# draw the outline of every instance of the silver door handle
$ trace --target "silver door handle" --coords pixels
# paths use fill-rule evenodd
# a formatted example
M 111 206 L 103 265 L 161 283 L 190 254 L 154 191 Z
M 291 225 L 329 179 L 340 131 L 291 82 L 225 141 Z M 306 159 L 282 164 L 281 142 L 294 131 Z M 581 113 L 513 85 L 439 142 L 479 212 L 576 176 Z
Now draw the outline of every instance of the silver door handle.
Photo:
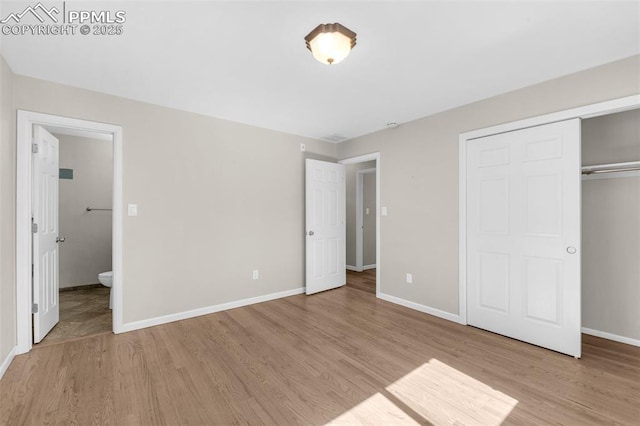
M 56 238 L 56 243 L 65 242 L 66 238 L 64 237 L 61 238 L 59 237 Z
M 570 247 L 567 247 L 566 252 L 567 250 L 567 253 L 571 254 L 575 254 L 577 250 L 576 249 L 576 248 L 572 246 L 568 246 Z
M 313 236 L 314 235 L 314 231 L 309 231 L 308 234 L 309 236 Z

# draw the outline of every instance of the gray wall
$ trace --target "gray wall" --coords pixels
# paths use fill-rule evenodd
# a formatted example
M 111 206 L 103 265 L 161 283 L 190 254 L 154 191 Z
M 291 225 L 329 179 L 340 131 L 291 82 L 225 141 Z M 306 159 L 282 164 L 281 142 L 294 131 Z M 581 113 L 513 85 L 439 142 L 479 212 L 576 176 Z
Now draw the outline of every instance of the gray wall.
M 342 159 L 377 151 L 381 154 L 381 206 L 388 206 L 388 216 L 381 218 L 381 292 L 453 314 L 458 314 L 458 142 L 460 133 L 508 122 L 640 93 L 640 55 L 630 58 L 546 82 L 403 124 L 395 130 L 384 130 L 339 144 L 338 157 Z M 413 284 L 407 284 L 404 277 L 407 272 L 413 273 Z
M 363 266 L 376 265 L 376 173 L 370 173 L 363 176 Z M 369 209 L 369 214 L 365 213 L 367 208 Z
M 59 234 L 67 240 L 59 245 L 59 282 L 60 288 L 98 283 L 98 273 L 112 270 L 112 213 L 108 211 L 86 211 L 86 207 L 101 208 L 112 208 L 113 146 L 111 141 L 56 134 L 60 142 L 59 151 L 59 168 L 73 169 L 73 179 L 59 179 Z
M 356 197 L 357 171 L 376 167 L 376 160 L 366 162 L 347 165 L 345 167 L 346 197 L 346 265 L 356 267 L 356 211 L 357 201 Z M 375 249 L 375 238 L 374 240 L 374 251 Z
M 250 126 L 16 75 L 15 80 L 15 108 L 122 125 L 123 129 L 123 176 L 124 204 L 138 203 L 138 217 L 124 217 L 123 229 L 124 261 L 123 269 L 124 317 L 126 323 L 298 288 L 304 286 L 304 156 L 336 157 L 337 145 Z M 252 280 L 253 269 L 260 269 L 260 280 Z M 307 152 L 300 152 L 300 143 L 305 143 Z
M 4 361 L 6 356 L 14 346 L 16 339 L 15 282 L 15 162 L 15 124 L 16 118 L 13 103 L 14 74 L 0 55 L 0 345 L 0 363 Z
M 619 177 L 614 178 L 592 179 L 582 181 L 582 318 L 584 327 L 640 340 L 640 177 Z M 589 165 L 631 161 L 640 161 L 640 110 L 610 115 L 584 120 L 582 126 L 583 165 Z M 604 174 L 600 177 L 614 177 Z
M 382 292 L 453 313 L 458 313 L 458 186 L 458 136 L 461 132 L 639 93 L 640 56 L 636 56 L 404 124 L 395 130 L 384 130 L 337 145 L 239 124 L 20 76 L 13 76 L 14 108 L 118 124 L 124 127 L 124 203 L 139 204 L 139 217 L 124 217 L 124 322 L 128 322 L 300 287 L 304 280 L 304 157 L 346 158 L 377 151 L 381 152 L 381 205 L 388 207 L 389 215 L 381 218 Z M 13 112 L 5 112 L 10 103 L 4 93 L 12 84 L 2 64 L 2 182 L 1 223 L 8 225 L 3 230 L 2 277 L 14 263 L 15 143 L 13 124 Z M 2 311 L 3 322 L 2 349 L 15 345 L 14 270 L 10 269 L 8 281 L 3 278 Z M 414 273 L 414 284 L 404 284 L 405 272 Z M 260 281 L 251 281 L 251 269 L 260 269 Z M 306 143 L 308 153 L 300 153 L 299 143 Z
M 588 119 L 582 121 L 582 165 L 588 165 L 634 161 L 640 161 L 640 109 Z

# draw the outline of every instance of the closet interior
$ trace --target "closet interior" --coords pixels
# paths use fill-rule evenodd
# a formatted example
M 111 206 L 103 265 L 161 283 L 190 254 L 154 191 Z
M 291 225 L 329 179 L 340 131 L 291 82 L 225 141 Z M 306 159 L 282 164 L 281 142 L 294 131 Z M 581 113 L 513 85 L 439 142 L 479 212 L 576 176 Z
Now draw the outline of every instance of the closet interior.
M 640 109 L 582 120 L 582 326 L 585 333 L 640 346 Z

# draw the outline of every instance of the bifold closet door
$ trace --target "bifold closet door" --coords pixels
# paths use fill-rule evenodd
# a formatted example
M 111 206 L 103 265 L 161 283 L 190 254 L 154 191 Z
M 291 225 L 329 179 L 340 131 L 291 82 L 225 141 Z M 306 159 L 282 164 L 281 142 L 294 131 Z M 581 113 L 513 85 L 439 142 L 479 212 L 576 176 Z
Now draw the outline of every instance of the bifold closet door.
M 581 355 L 580 214 L 581 165 L 580 160 L 580 119 L 566 121 L 500 134 L 469 141 L 467 148 L 467 319 L 471 325 L 576 357 Z

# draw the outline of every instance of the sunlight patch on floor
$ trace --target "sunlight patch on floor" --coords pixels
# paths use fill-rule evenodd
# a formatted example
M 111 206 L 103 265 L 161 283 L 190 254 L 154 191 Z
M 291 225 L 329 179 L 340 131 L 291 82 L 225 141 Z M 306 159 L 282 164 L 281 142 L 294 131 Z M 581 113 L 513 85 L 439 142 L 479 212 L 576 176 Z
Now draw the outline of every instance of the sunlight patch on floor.
M 350 424 L 385 424 L 389 425 L 431 423 L 437 425 L 445 424 L 456 425 L 482 425 L 489 426 L 502 424 L 517 404 L 517 400 L 435 359 L 431 359 L 428 363 L 422 365 L 377 393 L 355 406 L 332 421 L 330 425 Z
M 517 404 L 517 400 L 435 359 L 431 359 L 428 363 L 424 364 L 387 387 L 387 391 L 400 400 L 421 417 L 434 424 L 468 424 L 499 425 L 504 421 Z
M 416 425 L 421 424 L 414 420 L 400 408 L 380 393 L 376 393 L 361 403 L 352 408 L 329 423 L 331 425 L 357 425 L 366 424 L 375 425 L 396 425 L 400 424 L 407 425 Z

